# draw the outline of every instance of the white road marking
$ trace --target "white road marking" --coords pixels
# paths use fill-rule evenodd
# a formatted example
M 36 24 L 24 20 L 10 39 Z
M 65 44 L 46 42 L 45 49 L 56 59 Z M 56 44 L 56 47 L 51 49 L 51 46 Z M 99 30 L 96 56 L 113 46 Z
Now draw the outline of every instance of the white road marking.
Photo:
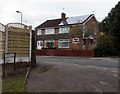
M 94 86 L 91 87 L 94 88 L 96 92 L 101 92 L 103 91 L 99 89 Z
M 100 84 L 108 86 L 107 85 L 109 84 L 105 83 L 107 82 L 99 81 Z
M 89 59 L 98 60 L 109 60 L 111 62 L 118 62 L 118 58 L 91 58 Z
M 102 92 L 100 89 L 96 89 L 96 92 Z
M 118 71 L 114 70 L 110 70 L 111 72 L 118 73 Z
M 118 75 L 114 75 L 112 76 L 118 77 Z
M 99 83 L 105 86 L 111 86 L 111 87 L 113 86 L 105 82 L 101 81 L 99 81 Z

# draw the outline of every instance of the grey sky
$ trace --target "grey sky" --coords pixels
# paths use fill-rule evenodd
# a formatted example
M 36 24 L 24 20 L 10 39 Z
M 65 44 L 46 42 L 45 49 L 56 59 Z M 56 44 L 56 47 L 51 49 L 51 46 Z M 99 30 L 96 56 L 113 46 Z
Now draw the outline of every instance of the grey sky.
M 22 12 L 23 14 L 23 23 L 27 24 L 28 25 L 32 25 L 33 27 L 33 28 L 37 26 L 48 19 L 53 19 L 60 18 L 62 12 L 64 12 L 65 12 L 68 17 L 73 16 L 77 16 L 89 14 L 94 13 L 98 21 L 100 21 L 107 16 L 107 15 L 113 7 L 117 4 L 119 0 L 99 0 L 101 1 L 95 0 L 6 0 L 0 0 L 0 23 L 1 23 L 5 24 L 13 22 L 20 22 L 20 14 L 16 13 L 16 10 L 18 10 Z M 63 10 L 63 8 L 65 8 L 64 11 Z

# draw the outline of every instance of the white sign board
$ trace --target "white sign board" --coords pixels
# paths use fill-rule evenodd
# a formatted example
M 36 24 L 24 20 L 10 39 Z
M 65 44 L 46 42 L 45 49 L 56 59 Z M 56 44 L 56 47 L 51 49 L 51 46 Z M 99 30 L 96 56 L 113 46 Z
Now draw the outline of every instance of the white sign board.
M 79 38 L 73 38 L 72 41 L 73 44 L 78 44 L 79 42 Z
M 6 53 L 5 56 L 5 58 L 10 58 L 15 56 L 15 54 L 13 53 Z

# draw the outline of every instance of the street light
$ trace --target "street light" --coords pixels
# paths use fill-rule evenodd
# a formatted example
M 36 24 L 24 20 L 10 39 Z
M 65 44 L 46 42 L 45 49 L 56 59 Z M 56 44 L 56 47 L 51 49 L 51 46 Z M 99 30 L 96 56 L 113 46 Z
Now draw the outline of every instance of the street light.
M 21 27 L 22 29 L 22 12 L 18 11 L 16 11 L 16 12 L 21 14 Z

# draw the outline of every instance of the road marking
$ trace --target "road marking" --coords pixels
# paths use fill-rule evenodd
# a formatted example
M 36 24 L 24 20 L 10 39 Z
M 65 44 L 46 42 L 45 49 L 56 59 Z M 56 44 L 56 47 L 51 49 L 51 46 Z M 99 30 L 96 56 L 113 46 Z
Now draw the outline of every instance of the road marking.
M 106 82 L 100 81 L 98 82 L 103 85 L 108 85 Z
M 105 82 L 101 81 L 99 81 L 99 83 L 105 86 L 111 86 L 111 87 L 113 86 Z
M 118 71 L 114 70 L 110 70 L 111 72 L 118 73 Z
M 94 86 L 91 87 L 94 88 L 96 92 L 100 92 L 101 94 L 102 90 L 99 89 Z
M 118 77 L 118 75 L 114 75 L 112 76 Z
M 96 92 L 102 92 L 100 89 L 96 89 Z
M 96 60 L 109 60 L 109 62 L 116 62 L 117 63 L 118 62 L 118 58 L 91 58 L 89 59 Z

